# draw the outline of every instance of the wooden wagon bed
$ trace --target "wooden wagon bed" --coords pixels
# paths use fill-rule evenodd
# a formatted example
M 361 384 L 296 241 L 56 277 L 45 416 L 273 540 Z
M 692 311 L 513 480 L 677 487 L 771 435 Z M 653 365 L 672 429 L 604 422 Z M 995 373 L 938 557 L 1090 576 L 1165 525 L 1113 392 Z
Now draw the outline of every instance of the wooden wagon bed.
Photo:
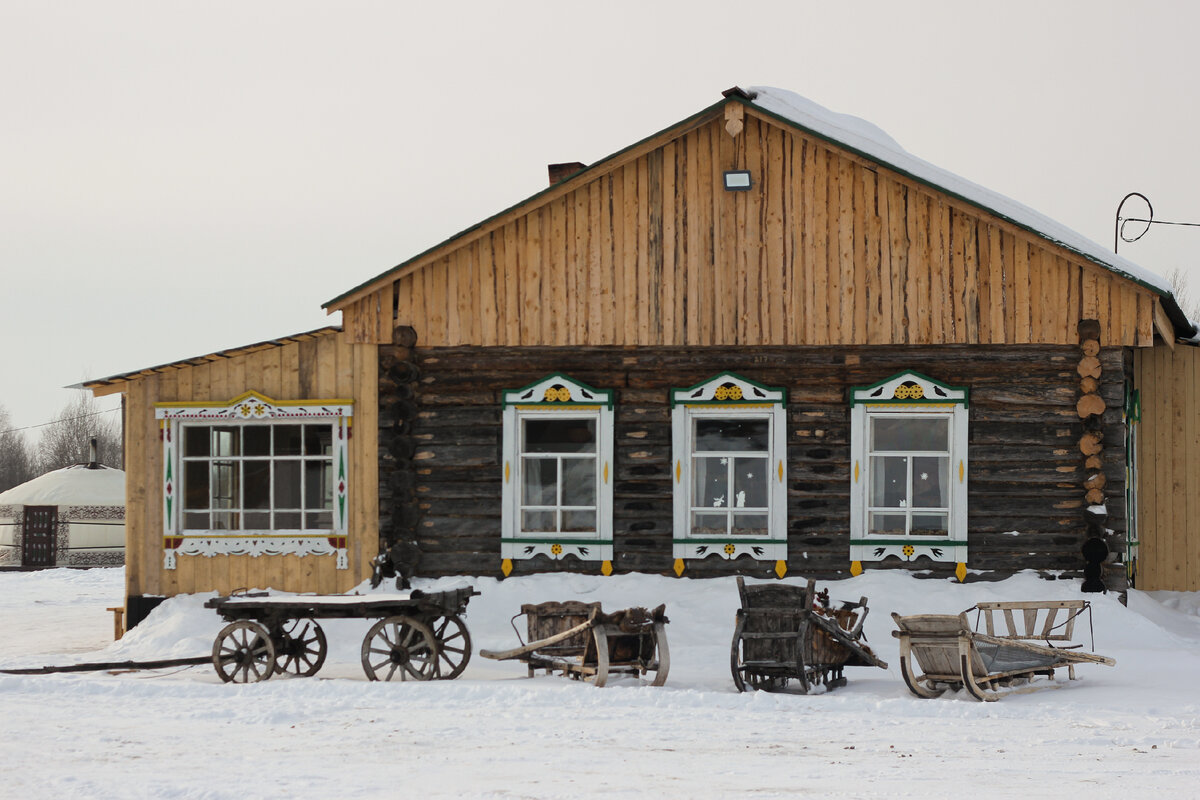
M 1089 652 L 1066 648 L 1074 638 L 1074 625 L 1077 617 L 1091 605 L 1081 601 L 997 602 L 984 603 L 957 615 L 892 615 L 898 629 L 892 633 L 899 640 L 902 677 L 912 693 L 923 698 L 938 697 L 948 689 L 965 688 L 972 697 L 984 701 L 993 701 L 1008 694 L 1032 692 L 1045 688 L 1061 688 L 1062 684 L 1053 682 L 1054 670 L 1066 667 L 1070 681 L 1075 679 L 1075 665 L 1083 663 L 1115 665 L 1114 659 Z M 970 610 L 978 610 L 977 629 L 981 619 L 985 632 L 972 629 L 967 615 Z M 1039 675 L 1052 679 L 1034 684 L 1033 680 Z M 924 673 L 918 675 L 914 669 L 914 660 Z
M 605 614 L 600 603 L 552 602 L 526 604 L 512 619 L 519 640 L 524 641 L 514 621 L 522 615 L 526 616 L 528 643 L 506 651 L 480 650 L 480 656 L 496 660 L 519 660 L 526 663 L 530 678 L 540 669 L 580 680 L 590 680 L 596 687 L 603 687 L 612 675 L 644 676 L 653 672 L 652 686 L 662 686 L 665 682 L 671 665 L 664 625 L 668 623 L 663 604 L 652 610 L 636 607 Z

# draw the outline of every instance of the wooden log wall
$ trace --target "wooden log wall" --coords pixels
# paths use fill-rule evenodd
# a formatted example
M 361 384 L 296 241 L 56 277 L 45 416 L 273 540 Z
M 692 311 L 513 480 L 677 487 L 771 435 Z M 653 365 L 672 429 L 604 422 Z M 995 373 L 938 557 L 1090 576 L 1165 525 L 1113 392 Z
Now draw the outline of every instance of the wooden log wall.
M 1137 450 L 1138 538 L 1140 542 L 1135 585 L 1140 590 L 1200 591 L 1200 460 L 1196 459 L 1200 449 L 1200 348 L 1162 346 L 1133 353 L 1135 385 L 1141 396 L 1141 418 Z
M 501 517 L 501 390 L 523 386 L 551 372 L 562 372 L 598 388 L 617 390 L 615 433 L 615 570 L 671 574 L 672 500 L 669 388 L 694 385 L 726 369 L 787 391 L 789 573 L 830 577 L 849 574 L 850 462 L 848 387 L 869 384 L 909 368 L 950 384 L 970 387 L 969 568 L 1004 572 L 1031 569 L 1077 576 L 1083 565 L 1079 550 L 1085 536 L 1082 462 L 1079 457 L 1080 422 L 1076 412 L 1079 352 L 1077 347 L 854 347 L 758 348 L 739 358 L 726 348 L 421 348 L 411 351 L 419 372 L 413 458 L 422 575 L 499 574 Z M 1124 441 L 1120 433 L 1121 381 L 1115 377 L 1098 390 L 1106 402 L 1103 468 L 1111 494 L 1108 525 L 1123 532 Z M 688 563 L 686 575 L 710 575 L 738 571 L 770 577 L 772 563 L 713 559 Z M 515 572 L 596 569 L 600 566 L 544 560 L 515 562 Z M 1113 347 L 1097 354 L 1106 371 L 1116 377 L 1123 373 L 1122 350 Z M 950 575 L 953 563 L 934 567 Z
M 351 345 L 344 335 L 333 333 L 279 346 L 265 345 L 252 352 L 163 369 L 121 385 L 125 392 L 125 452 L 128 480 L 126 518 L 126 580 L 128 596 L 171 596 L 176 594 L 254 588 L 327 593 L 347 591 L 370 575 L 370 562 L 378 553 L 378 515 L 375 486 L 378 482 L 377 437 L 377 385 L 378 355 L 375 345 Z M 336 570 L 334 556 L 179 556 L 176 570 L 163 569 L 162 452 L 159 423 L 154 417 L 154 403 L 176 401 L 210 401 L 222 404 L 250 389 L 277 400 L 344 398 L 356 401 L 350 446 L 349 570 Z
M 943 344 L 1077 344 L 1075 325 L 1080 318 L 1099 319 L 1106 346 L 1151 346 L 1157 302 L 1155 293 L 980 209 L 748 110 L 739 136 L 728 136 L 718 116 L 643 144 L 466 232 L 331 307 L 344 312 L 345 327 L 387 345 L 391 334 L 377 319 L 382 309 L 394 306 L 395 322 L 418 329 L 424 346 Z M 724 192 L 722 171 L 748 168 L 754 177 L 751 191 Z

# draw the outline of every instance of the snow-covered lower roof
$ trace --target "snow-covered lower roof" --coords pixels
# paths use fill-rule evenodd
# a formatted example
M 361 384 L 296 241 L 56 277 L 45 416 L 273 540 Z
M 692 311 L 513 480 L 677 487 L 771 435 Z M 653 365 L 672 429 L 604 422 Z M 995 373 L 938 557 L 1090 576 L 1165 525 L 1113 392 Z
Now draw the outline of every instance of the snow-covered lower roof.
M 0 494 L 0 505 L 86 505 L 125 506 L 125 471 L 103 466 L 90 468 L 86 465 L 74 465 L 47 473 L 10 489 Z
M 1119 272 L 1163 294 L 1171 294 L 1170 282 L 1157 274 L 1121 257 L 1069 228 L 1022 204 L 912 155 L 885 132 L 870 122 L 853 116 L 835 112 L 793 92 L 773 87 L 751 87 L 746 93 L 752 104 L 772 114 L 845 146 L 887 166 L 977 205 L 1066 248 Z

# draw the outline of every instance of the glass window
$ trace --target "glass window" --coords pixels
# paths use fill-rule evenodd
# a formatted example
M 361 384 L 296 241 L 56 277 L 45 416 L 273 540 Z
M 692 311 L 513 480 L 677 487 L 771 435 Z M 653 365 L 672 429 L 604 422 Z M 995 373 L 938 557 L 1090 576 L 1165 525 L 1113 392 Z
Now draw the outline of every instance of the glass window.
M 950 433 L 952 418 L 949 414 L 927 414 L 920 416 L 869 416 L 868 469 L 868 512 L 870 533 L 894 535 L 947 535 L 950 504 Z
M 692 419 L 690 526 L 692 535 L 767 535 L 767 517 L 769 510 L 770 419 L 766 417 L 739 417 L 697 417 Z
M 206 425 L 185 423 L 182 428 L 182 488 L 184 529 L 194 531 L 286 531 L 296 530 L 331 531 L 334 500 L 333 461 L 333 423 L 307 424 L 256 422 L 242 424 Z
M 554 534 L 558 533 L 595 534 L 597 530 L 599 485 L 597 431 L 598 417 L 591 415 L 585 417 L 567 416 L 557 413 L 553 416 L 521 416 L 520 421 L 520 450 L 518 456 L 519 513 L 520 533 Z

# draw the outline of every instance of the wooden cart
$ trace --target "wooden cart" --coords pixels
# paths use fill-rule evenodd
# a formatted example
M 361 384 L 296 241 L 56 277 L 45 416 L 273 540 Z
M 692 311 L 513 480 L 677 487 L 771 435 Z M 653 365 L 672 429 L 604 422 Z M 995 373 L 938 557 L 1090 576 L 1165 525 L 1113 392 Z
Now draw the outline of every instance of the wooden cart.
M 775 583 L 749 585 L 739 576 L 737 583 L 741 600 L 731 648 L 731 672 L 737 691 L 742 692 L 748 688 L 769 691 L 786 690 L 792 680 L 803 694 L 822 684 L 829 690 L 846 685 L 843 669 L 848 666 L 873 666 L 887 669 L 887 664 L 875 656 L 863 642 L 862 626 L 868 612 L 866 597 L 833 609 L 820 602 L 812 579 L 803 587 L 791 584 Z
M 236 595 L 211 599 L 204 606 L 215 609 L 229 624 L 217 634 L 211 656 L 216 671 L 224 682 L 248 683 L 266 680 L 278 672 L 310 677 L 320 669 L 327 655 L 327 641 L 318 619 L 376 619 L 361 643 L 361 662 L 368 679 L 389 681 L 398 675 L 401 680 L 453 679 L 463 672 L 471 656 L 471 638 L 462 618 L 470 597 L 480 594 L 470 587 L 434 592 L 415 591 L 374 597 L 354 595 L 311 595 L 272 597 L 268 593 Z
M 529 643 L 507 651 L 480 650 L 482 656 L 497 660 L 517 659 L 526 663 L 530 678 L 540 669 L 561 674 L 574 679 L 591 680 L 596 687 L 604 687 L 611 675 L 621 674 L 639 677 L 653 672 L 652 686 L 665 684 L 670 664 L 665 628 L 668 622 L 663 605 L 649 611 L 637 606 L 605 615 L 600 604 L 568 601 L 522 605 L 520 613 L 511 618 L 518 640 L 524 641 L 514 621 L 523 614 L 526 618 Z

